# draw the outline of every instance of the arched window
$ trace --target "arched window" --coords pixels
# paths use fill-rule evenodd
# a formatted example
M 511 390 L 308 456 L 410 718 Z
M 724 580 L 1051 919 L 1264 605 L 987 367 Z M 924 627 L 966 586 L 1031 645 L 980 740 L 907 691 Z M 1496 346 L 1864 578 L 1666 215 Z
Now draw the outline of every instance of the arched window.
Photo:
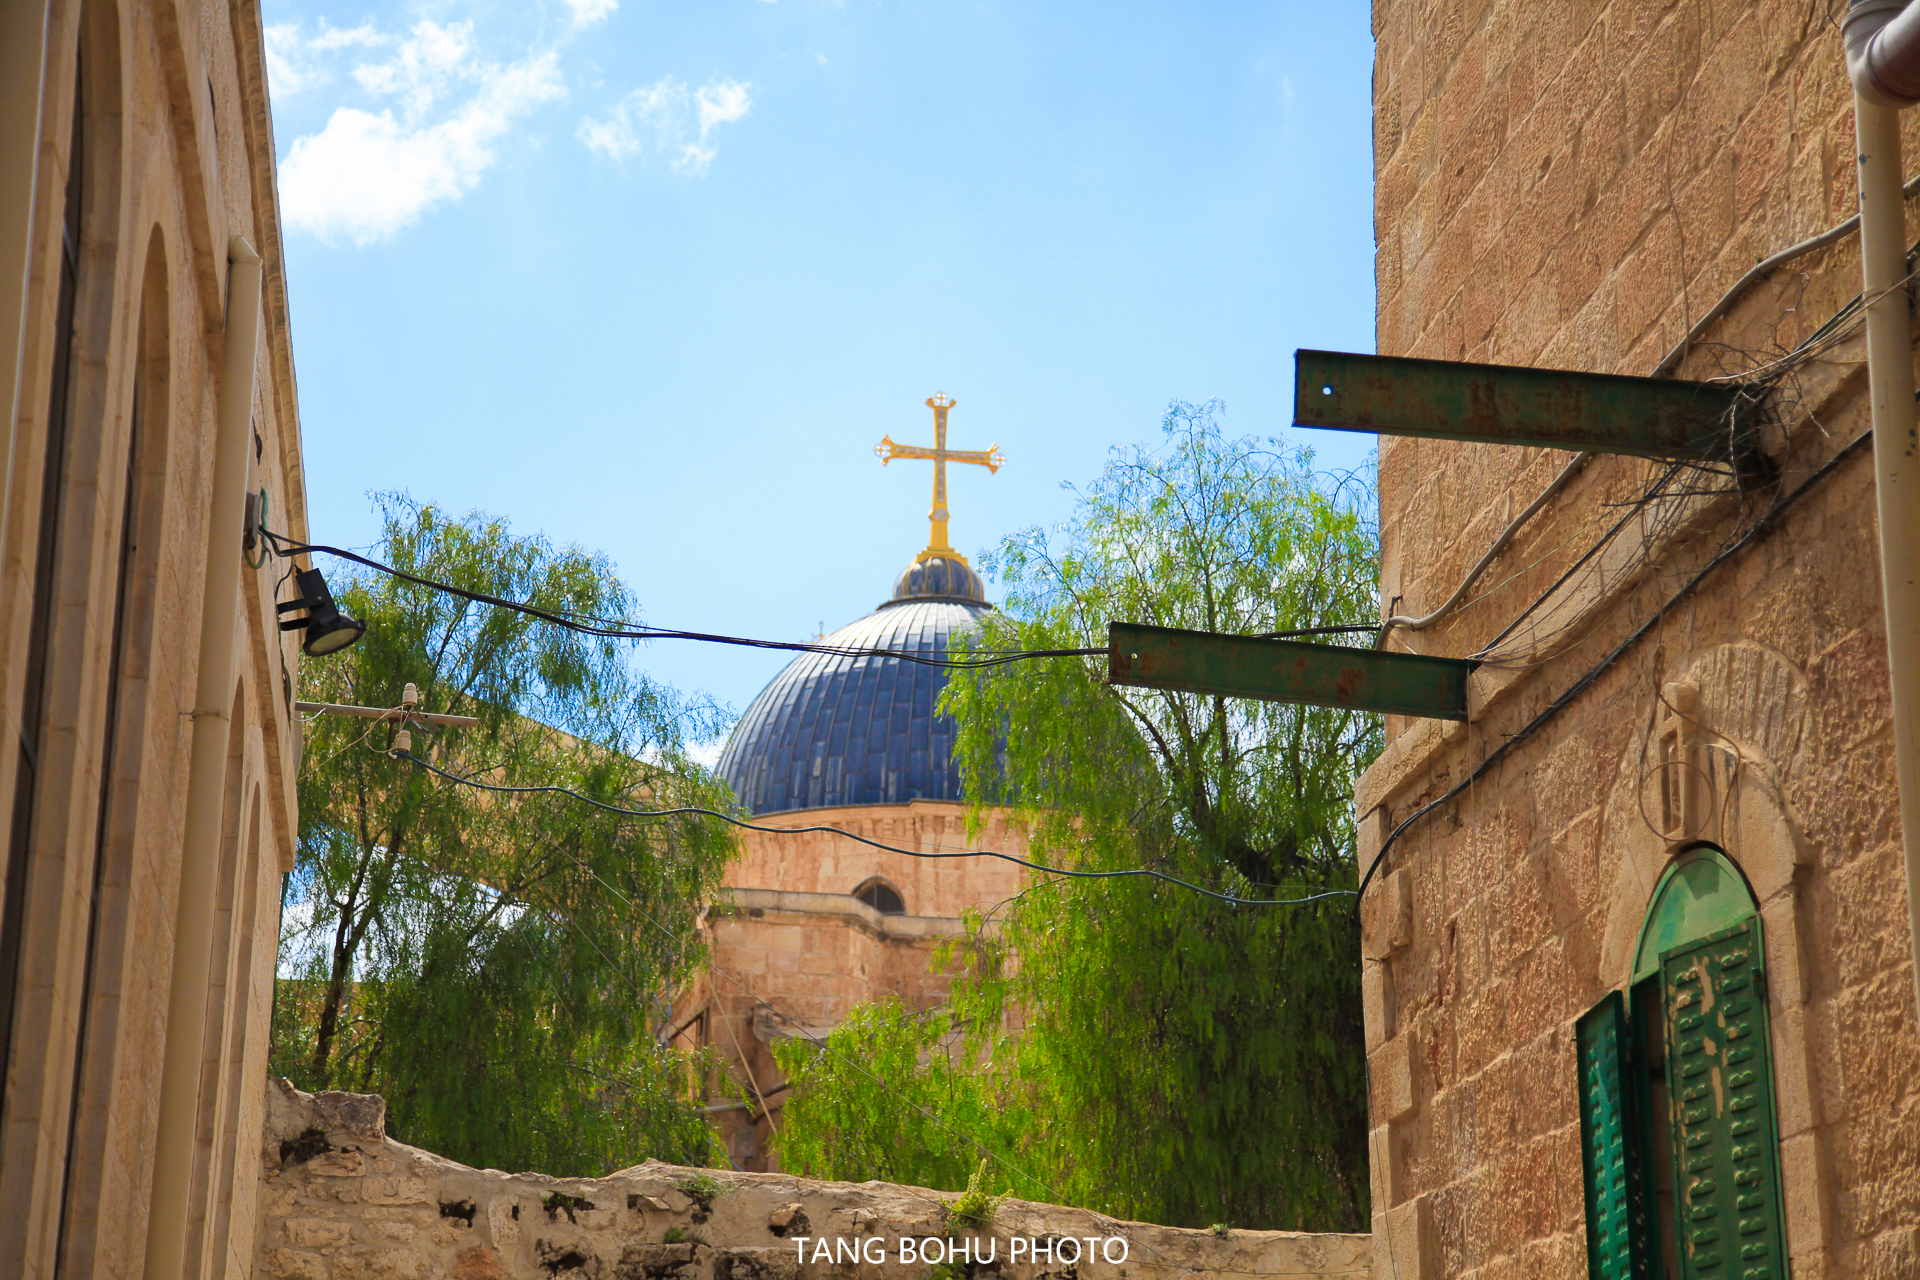
M 878 877 L 874 877 L 865 882 L 853 892 L 852 896 L 884 914 L 904 914 L 906 909 L 902 896 L 894 887 Z
M 1658 883 L 1641 930 L 1628 992 L 1613 992 L 1579 1020 L 1576 1030 L 1590 1277 L 1599 1280 L 1749 1277 L 1785 1280 L 1786 1260 L 1761 923 L 1752 892 L 1735 864 L 1716 848 L 1702 845 L 1678 854 Z

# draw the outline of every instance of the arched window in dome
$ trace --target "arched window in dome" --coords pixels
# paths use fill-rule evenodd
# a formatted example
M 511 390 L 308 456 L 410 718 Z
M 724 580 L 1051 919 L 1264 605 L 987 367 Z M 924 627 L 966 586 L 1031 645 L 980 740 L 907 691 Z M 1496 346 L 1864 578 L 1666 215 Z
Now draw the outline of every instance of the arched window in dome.
M 873 877 L 854 890 L 852 896 L 884 914 L 904 914 L 906 909 L 902 896 L 895 888 L 879 877 Z

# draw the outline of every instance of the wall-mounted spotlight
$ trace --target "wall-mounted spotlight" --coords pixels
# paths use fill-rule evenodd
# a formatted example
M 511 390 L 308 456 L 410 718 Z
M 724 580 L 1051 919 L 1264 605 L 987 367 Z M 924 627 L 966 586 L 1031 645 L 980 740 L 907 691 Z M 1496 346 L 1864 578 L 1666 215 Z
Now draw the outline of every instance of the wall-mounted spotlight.
M 281 620 L 281 631 L 305 630 L 302 651 L 309 656 L 318 657 L 341 651 L 356 642 L 364 634 L 365 626 L 339 610 L 321 572 L 316 568 L 295 571 L 295 586 L 301 597 L 277 606 L 277 613 L 305 609 L 306 617 Z

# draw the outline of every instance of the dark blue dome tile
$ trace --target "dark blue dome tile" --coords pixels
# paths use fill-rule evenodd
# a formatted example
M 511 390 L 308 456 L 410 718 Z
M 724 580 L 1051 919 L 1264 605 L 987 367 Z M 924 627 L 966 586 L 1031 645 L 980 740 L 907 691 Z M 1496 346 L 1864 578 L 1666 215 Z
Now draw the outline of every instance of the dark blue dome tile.
M 892 658 L 844 657 L 812 653 L 800 655 L 766 687 L 741 718 L 716 767 L 749 811 L 759 813 L 842 804 L 895 803 L 917 797 L 957 799 L 962 795 L 952 751 L 953 724 L 933 710 L 948 675 L 944 669 Z M 910 598 L 888 606 L 826 637 L 831 644 L 943 655 L 954 632 L 971 628 L 989 606 L 970 602 Z

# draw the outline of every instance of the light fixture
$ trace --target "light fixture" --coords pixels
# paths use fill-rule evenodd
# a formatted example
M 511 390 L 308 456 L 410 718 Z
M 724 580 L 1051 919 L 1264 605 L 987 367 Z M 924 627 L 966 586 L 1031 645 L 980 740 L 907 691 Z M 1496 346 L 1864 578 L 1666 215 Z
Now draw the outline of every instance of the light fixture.
M 281 631 L 304 630 L 305 636 L 301 646 L 304 653 L 314 657 L 326 656 L 349 647 L 361 637 L 365 629 L 363 624 L 340 611 L 320 570 L 314 568 L 295 571 L 295 586 L 301 597 L 277 606 L 277 613 L 305 609 L 306 617 L 281 620 Z

